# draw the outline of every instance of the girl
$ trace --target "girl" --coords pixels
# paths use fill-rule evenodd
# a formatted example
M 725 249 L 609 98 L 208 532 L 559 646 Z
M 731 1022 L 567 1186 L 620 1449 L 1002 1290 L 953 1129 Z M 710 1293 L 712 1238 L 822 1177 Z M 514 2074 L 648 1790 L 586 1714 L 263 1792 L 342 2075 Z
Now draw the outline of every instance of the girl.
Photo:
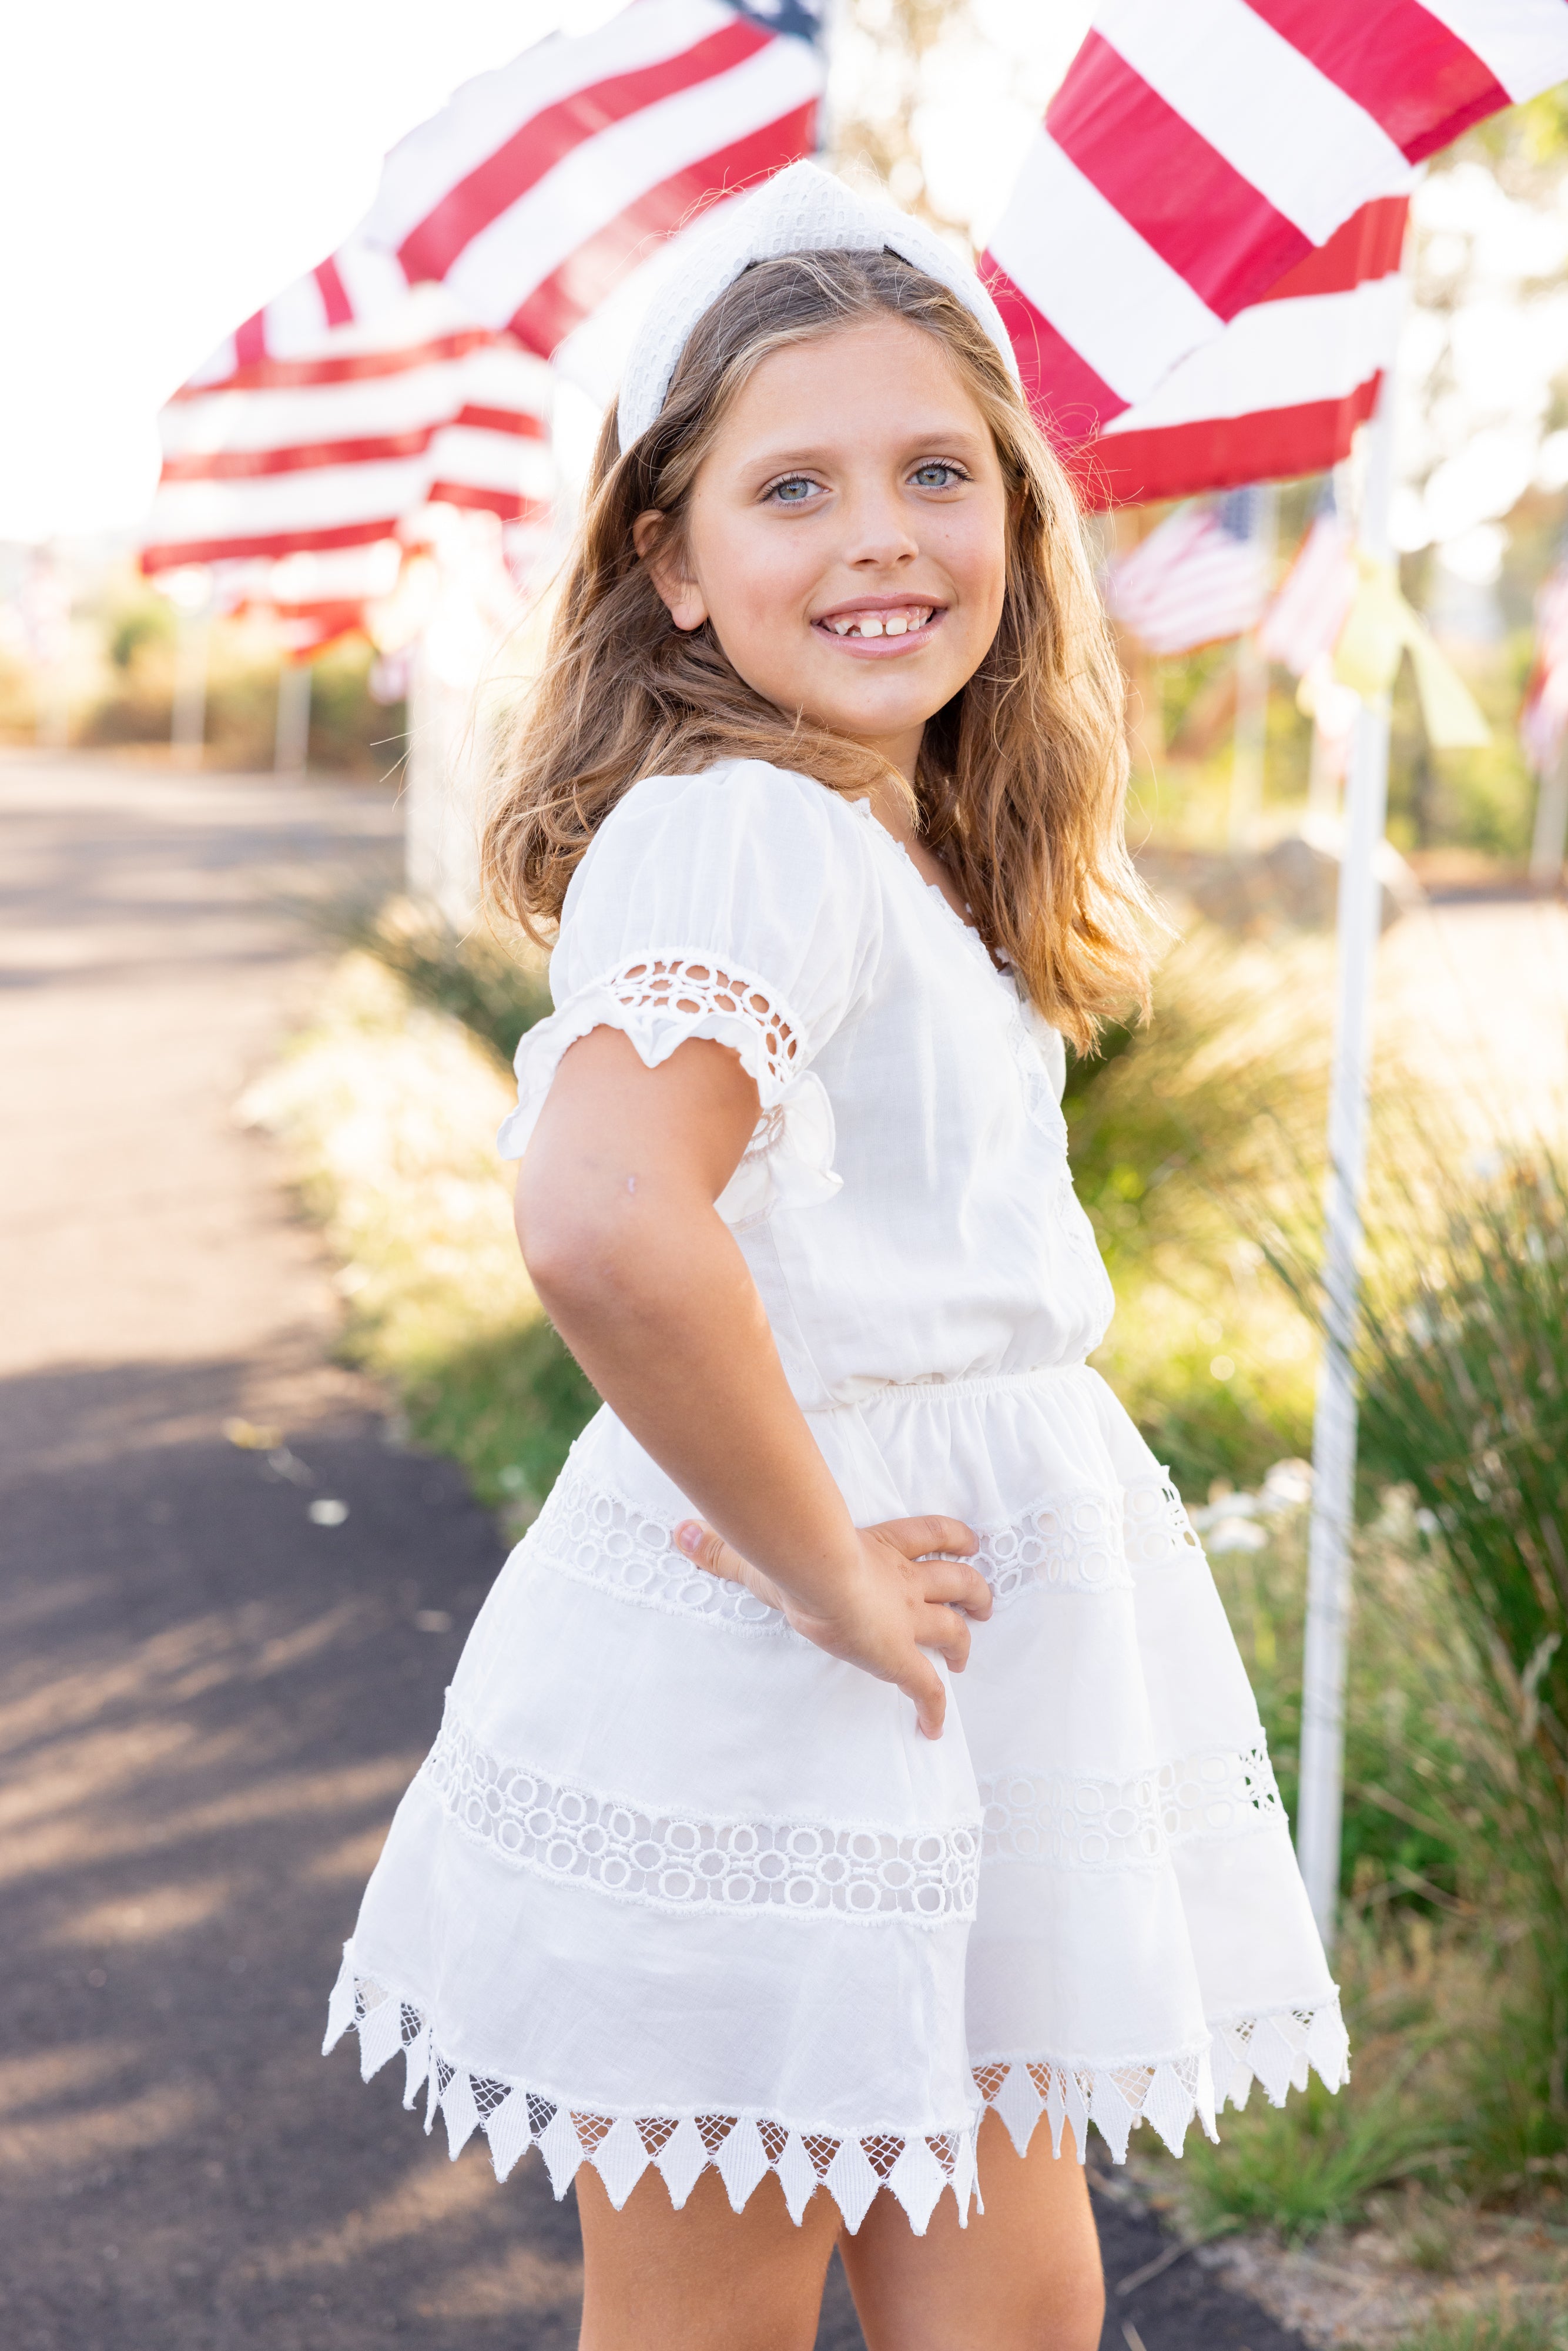
M 1113 1300 L 1065 1165 L 1062 1037 L 1089 1050 L 1099 1019 L 1145 998 L 1144 900 L 1123 845 L 1122 693 L 1070 494 L 1021 398 L 1008 334 L 980 283 L 920 225 L 799 164 L 715 222 L 643 330 L 601 443 L 544 688 L 515 745 L 486 852 L 498 896 L 528 925 L 557 922 L 552 1016 L 524 1038 L 503 1151 L 518 1158 L 517 1232 L 539 1296 L 606 1401 L 488 1598 L 458 1666 L 439 1739 L 401 1807 L 346 1954 L 328 2042 L 356 2022 L 367 2074 L 402 2045 L 457 2148 L 482 2126 L 500 2176 L 537 2140 L 559 2192 L 578 2178 L 589 2351 L 809 2347 L 836 2237 L 872 2351 L 1092 2351 L 1103 2305 L 1082 2163 L 1091 2119 L 1120 2159 L 1141 2120 L 1174 2147 L 1226 2097 L 1343 2077 L 1344 2039 L 1250 1698 L 1205 1563 L 1174 1490 L 1086 1359 L 1105 1332 Z

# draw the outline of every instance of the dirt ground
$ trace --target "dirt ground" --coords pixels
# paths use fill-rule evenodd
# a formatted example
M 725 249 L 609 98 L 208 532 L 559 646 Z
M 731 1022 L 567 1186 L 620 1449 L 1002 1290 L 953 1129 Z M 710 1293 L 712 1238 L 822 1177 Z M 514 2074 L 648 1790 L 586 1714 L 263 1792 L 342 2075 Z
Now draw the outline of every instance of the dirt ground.
M 392 2068 L 362 2088 L 349 2049 L 319 2058 L 327 1990 L 392 1807 L 437 1727 L 443 1687 L 502 1550 L 455 1468 L 398 1448 L 377 1395 L 329 1362 L 335 1293 L 318 1240 L 291 1211 L 269 1144 L 235 1123 L 233 1102 L 308 1004 L 322 956 L 291 898 L 396 876 L 398 814 L 382 789 L 181 778 L 131 764 L 10 753 L 0 759 L 0 1054 L 8 1147 L 0 1172 L 0 2342 L 17 2351 L 367 2351 L 400 2337 L 430 2351 L 563 2351 L 575 2341 L 580 2263 L 572 2201 L 556 2206 L 535 2158 L 499 2190 L 476 2144 L 455 2165 L 401 2112 Z M 1108 2351 L 1290 2351 L 1299 2339 L 1192 2260 L 1112 2299 Z M 1538 966 L 1542 947 L 1453 910 L 1464 933 L 1449 960 L 1484 1001 L 1510 965 Z M 1108 2273 L 1114 2284 L 1159 2255 L 1159 2228 L 1134 2201 L 1101 2199 Z M 819 2351 L 852 2351 L 862 2339 L 835 2273 Z M 238 1447 L 223 1431 L 235 1419 L 285 1432 L 284 1446 Z

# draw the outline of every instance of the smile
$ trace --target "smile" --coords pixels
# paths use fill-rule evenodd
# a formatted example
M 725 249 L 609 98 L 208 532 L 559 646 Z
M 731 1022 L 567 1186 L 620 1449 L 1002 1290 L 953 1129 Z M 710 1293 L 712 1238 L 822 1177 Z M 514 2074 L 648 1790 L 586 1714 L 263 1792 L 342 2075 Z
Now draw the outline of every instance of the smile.
M 823 616 L 811 623 L 816 630 L 847 644 L 856 646 L 880 641 L 924 638 L 940 617 L 943 608 L 927 604 L 913 604 L 842 611 Z

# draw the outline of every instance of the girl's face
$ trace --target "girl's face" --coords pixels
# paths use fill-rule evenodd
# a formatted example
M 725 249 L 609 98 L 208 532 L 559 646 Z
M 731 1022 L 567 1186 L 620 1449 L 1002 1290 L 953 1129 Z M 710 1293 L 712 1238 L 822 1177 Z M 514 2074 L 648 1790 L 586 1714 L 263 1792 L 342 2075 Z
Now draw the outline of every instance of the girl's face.
M 1007 496 L 994 443 L 981 412 L 938 340 L 891 314 L 776 351 L 758 367 L 727 415 L 694 482 L 684 551 L 653 562 L 654 581 L 678 628 L 693 630 L 708 619 L 733 668 L 767 700 L 881 752 L 912 779 L 924 725 L 976 672 L 994 639 L 1002 611 L 1007 550 Z M 639 547 L 652 535 L 653 517 L 638 522 Z

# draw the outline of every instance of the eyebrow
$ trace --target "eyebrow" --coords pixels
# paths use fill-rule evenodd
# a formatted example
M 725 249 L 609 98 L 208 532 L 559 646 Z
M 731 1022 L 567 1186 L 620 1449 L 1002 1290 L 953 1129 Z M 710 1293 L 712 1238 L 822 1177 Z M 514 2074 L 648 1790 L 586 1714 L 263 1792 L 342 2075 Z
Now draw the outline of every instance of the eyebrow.
M 949 422 L 936 422 L 903 436 L 904 455 L 909 456 L 930 450 L 950 450 L 955 454 L 981 450 L 987 445 L 985 436 L 971 428 L 957 426 Z M 843 454 L 844 444 L 789 445 L 771 451 L 750 454 L 745 461 L 746 468 L 766 473 L 823 463 Z

